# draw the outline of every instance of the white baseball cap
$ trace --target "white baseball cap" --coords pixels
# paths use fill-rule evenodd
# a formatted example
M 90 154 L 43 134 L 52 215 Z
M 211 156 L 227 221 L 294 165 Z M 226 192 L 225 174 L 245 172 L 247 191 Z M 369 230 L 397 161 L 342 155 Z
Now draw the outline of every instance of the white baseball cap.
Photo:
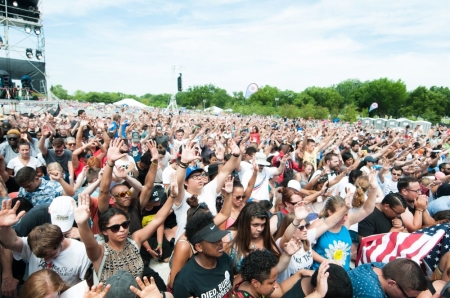
M 51 220 L 52 224 L 59 226 L 63 233 L 68 232 L 72 228 L 74 221 L 74 213 L 72 203 L 74 201 L 72 197 L 68 196 L 61 196 L 54 199 L 53 200 L 49 207 L 49 212 L 51 216 Z

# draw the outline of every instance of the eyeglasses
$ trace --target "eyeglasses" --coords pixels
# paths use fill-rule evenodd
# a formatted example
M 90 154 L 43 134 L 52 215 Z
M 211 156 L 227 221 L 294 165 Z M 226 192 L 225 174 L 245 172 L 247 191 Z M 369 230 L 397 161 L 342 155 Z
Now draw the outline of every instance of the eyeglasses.
M 126 229 L 128 228 L 130 224 L 130 220 L 128 220 L 124 222 L 123 223 L 110 226 L 111 227 L 107 227 L 105 228 L 111 230 L 111 232 L 116 233 L 120 230 L 120 227 L 124 228 L 122 229 Z
M 421 189 L 411 190 L 413 189 L 405 189 L 408 191 L 419 193 L 421 193 Z
M 395 283 L 403 294 L 405 298 L 413 298 L 415 297 L 408 296 L 408 295 L 400 285 L 393 279 L 387 276 L 386 277 L 388 278 L 395 282 Z
M 120 192 L 115 194 L 115 195 L 112 196 L 116 197 L 122 197 L 129 196 L 131 195 L 131 191 L 129 190 L 125 192 Z
M 389 207 L 396 215 L 396 216 L 400 217 L 403 212 L 401 213 L 395 211 L 392 207 L 392 206 L 389 205 Z
M 200 209 L 208 209 L 208 207 L 206 203 L 203 202 L 199 204 L 196 208 L 192 214 L 192 216 L 194 216 L 196 212 Z
M 9 142 L 10 141 L 15 141 L 19 139 L 16 137 L 8 137 Z
M 301 231 L 305 231 L 303 230 L 307 229 L 305 230 L 309 229 L 310 225 L 310 223 L 306 223 L 305 225 L 299 226 L 298 225 L 298 229 Z
M 202 179 L 207 176 L 204 172 L 203 174 L 197 175 L 193 175 L 189 177 L 193 179 L 195 180 L 199 180 Z
M 74 146 L 77 144 L 75 143 L 67 143 L 67 146 Z
M 242 196 L 233 196 L 238 200 L 240 200 L 245 198 L 245 195 L 240 195 Z

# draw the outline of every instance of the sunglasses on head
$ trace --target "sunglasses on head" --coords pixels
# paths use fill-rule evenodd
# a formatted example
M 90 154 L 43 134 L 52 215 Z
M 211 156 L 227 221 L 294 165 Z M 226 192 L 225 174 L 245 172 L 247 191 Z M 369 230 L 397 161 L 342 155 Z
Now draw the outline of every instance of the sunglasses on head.
M 206 203 L 203 202 L 199 204 L 196 208 L 192 214 L 192 216 L 194 216 L 196 212 L 200 209 L 208 209 L 208 207 Z
M 130 224 L 130 220 L 128 220 L 124 222 L 123 223 L 110 226 L 111 227 L 107 227 L 105 228 L 111 230 L 111 232 L 116 233 L 120 230 L 120 227 L 124 228 L 122 229 L 126 229 L 128 228 Z
M 306 223 L 305 225 L 299 226 L 298 225 L 298 229 L 301 231 L 304 231 L 306 228 L 306 230 L 310 227 L 310 223 Z
M 116 197 L 122 197 L 129 196 L 131 195 L 131 191 L 129 190 L 125 192 L 120 192 L 115 194 L 115 195 L 112 196 Z

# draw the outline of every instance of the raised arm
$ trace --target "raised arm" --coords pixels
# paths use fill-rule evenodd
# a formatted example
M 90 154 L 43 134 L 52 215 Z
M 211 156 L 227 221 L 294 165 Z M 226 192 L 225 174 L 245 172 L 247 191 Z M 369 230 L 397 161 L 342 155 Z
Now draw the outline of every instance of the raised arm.
M 112 180 L 112 176 L 113 168 L 115 165 L 115 161 L 127 155 L 126 153 L 121 153 L 119 148 L 123 145 L 123 141 L 119 139 L 115 139 L 114 141 L 111 141 L 110 146 L 107 153 L 107 157 L 106 166 L 104 167 L 104 171 L 100 185 L 100 190 L 98 200 L 98 209 L 100 213 L 105 211 L 109 208 L 110 190 L 110 185 Z
M 222 189 L 222 193 L 224 194 L 224 203 L 220 211 L 214 218 L 214 223 L 217 225 L 215 226 L 219 226 L 223 223 L 229 218 L 231 214 L 232 204 L 232 199 L 231 199 L 233 188 L 233 183 L 234 179 L 230 174 L 225 181 L 224 186 Z
M 103 247 L 97 242 L 91 229 L 89 226 L 88 221 L 90 214 L 89 208 L 90 204 L 90 196 L 87 194 L 80 194 L 78 197 L 78 207 L 76 206 L 75 201 L 72 201 L 72 204 L 74 212 L 74 219 L 77 224 L 79 232 L 81 239 L 85 246 L 88 257 L 93 263 L 98 261 L 103 255 Z
M 151 140 L 147 142 L 147 146 L 151 153 L 151 164 L 148 172 L 145 178 L 144 186 L 142 188 L 140 198 L 140 204 L 142 208 L 147 204 L 153 187 L 158 167 L 159 154 L 157 148 L 157 143 Z
M 20 205 L 20 201 L 19 200 L 11 210 L 12 199 L 2 201 L 2 208 L 0 212 L 0 243 L 4 248 L 9 249 L 15 252 L 21 252 L 23 248 L 23 243 L 22 238 L 18 237 L 12 227 L 15 224 L 25 215 L 25 211 L 21 211 L 20 213 L 16 215 L 18 209 Z
M 233 140 L 233 142 L 231 147 L 232 149 L 232 156 L 228 162 L 222 167 L 218 174 L 216 178 L 217 180 L 217 184 L 216 193 L 219 193 L 221 190 L 227 177 L 228 177 L 236 167 L 239 160 L 240 153 L 240 149 L 239 148 Z
M 346 224 L 346 227 L 348 222 L 348 227 L 363 220 L 366 217 L 372 213 L 375 207 L 376 200 L 378 187 L 378 183 L 376 177 L 376 170 L 372 170 L 369 176 L 369 182 L 370 184 L 369 189 L 369 193 L 368 198 L 364 204 L 362 208 L 355 212 L 349 214 L 348 217 Z
M 379 180 L 380 178 L 381 183 L 384 183 L 384 175 L 386 175 L 389 171 L 391 167 L 391 164 L 389 160 L 385 160 L 383 163 L 383 167 L 380 170 L 378 174 Z
M 47 155 L 47 148 L 45 146 L 45 141 L 50 135 L 50 131 L 47 130 L 49 129 L 42 129 L 42 134 L 41 138 L 40 138 L 38 143 L 38 147 L 44 157 Z
M 62 173 L 58 171 L 53 171 L 55 172 L 50 172 L 48 173 L 51 180 L 57 181 L 62 186 L 63 190 L 63 194 L 68 196 L 72 196 L 76 193 L 75 192 L 72 186 L 69 185 L 63 178 Z

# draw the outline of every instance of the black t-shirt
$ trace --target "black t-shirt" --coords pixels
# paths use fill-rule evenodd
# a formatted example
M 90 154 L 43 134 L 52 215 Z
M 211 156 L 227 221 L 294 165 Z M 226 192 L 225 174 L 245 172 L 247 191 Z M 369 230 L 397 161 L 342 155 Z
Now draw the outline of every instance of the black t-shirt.
M 306 295 L 303 290 L 301 286 L 301 283 L 303 278 L 300 278 L 295 285 L 282 296 L 282 298 L 302 298 L 306 297 Z
M 375 234 L 388 233 L 392 227 L 392 221 L 385 216 L 379 209 L 375 207 L 373 212 L 358 224 L 358 235 L 364 237 L 370 236 Z
M 48 211 L 50 203 L 45 203 L 32 208 L 25 215 L 17 224 L 14 228 L 18 237 L 27 237 L 33 228 L 41 225 L 47 223 L 51 223 L 51 216 Z
M 231 259 L 225 252 L 221 257 L 217 258 L 217 263 L 215 268 L 211 269 L 205 269 L 198 264 L 194 257 L 189 260 L 177 275 L 174 282 L 173 291 L 173 295 L 178 298 L 199 297 L 213 297 L 215 298 L 230 297 L 234 278 L 233 273 L 233 268 Z
M 163 196 L 165 197 L 161 198 L 161 202 L 159 206 L 155 206 L 150 210 L 146 210 L 145 207 L 142 211 L 142 215 L 143 219 L 147 216 L 150 216 L 151 221 L 152 220 L 154 216 L 163 206 L 167 200 L 167 196 Z M 171 212 L 167 218 L 166 219 L 164 223 L 165 228 L 172 228 L 176 226 L 177 226 L 176 218 L 175 213 Z
M 145 178 L 149 170 L 149 168 L 145 169 L 141 169 L 138 164 L 136 164 L 138 172 L 138 175 L 137 180 L 143 185 L 145 185 Z

